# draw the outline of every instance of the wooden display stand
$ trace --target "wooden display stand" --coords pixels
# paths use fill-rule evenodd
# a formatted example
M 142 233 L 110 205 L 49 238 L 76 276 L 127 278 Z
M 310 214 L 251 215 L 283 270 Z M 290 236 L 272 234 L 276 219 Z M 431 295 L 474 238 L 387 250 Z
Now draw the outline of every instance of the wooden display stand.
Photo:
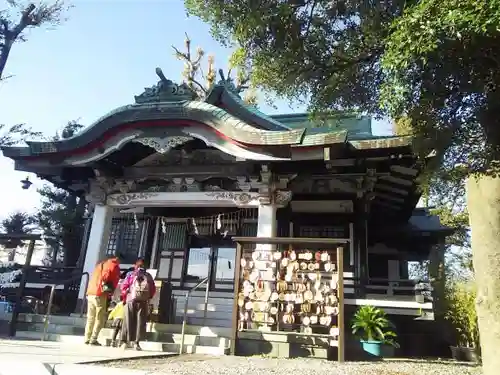
M 348 243 L 349 239 L 295 238 L 271 238 L 233 237 L 237 244 L 235 279 L 232 329 L 231 354 L 235 354 L 238 332 L 254 332 L 298 335 L 302 337 L 328 337 L 329 346 L 338 346 L 338 362 L 344 362 L 344 324 L 343 259 L 344 245 Z

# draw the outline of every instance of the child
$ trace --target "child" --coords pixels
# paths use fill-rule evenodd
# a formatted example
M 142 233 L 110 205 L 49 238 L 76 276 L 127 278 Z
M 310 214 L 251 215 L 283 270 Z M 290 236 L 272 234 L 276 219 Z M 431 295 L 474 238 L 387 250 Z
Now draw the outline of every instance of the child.
M 116 347 L 118 346 L 117 338 L 122 329 L 125 311 L 124 308 L 124 304 L 122 301 L 118 301 L 115 306 L 108 316 L 108 320 L 112 320 L 112 326 L 114 329 L 113 333 L 111 346 Z

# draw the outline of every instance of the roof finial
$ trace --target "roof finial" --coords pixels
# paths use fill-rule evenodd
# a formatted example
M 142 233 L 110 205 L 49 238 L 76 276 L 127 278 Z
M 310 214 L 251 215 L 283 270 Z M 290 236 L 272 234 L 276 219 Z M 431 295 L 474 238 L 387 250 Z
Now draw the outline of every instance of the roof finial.
M 145 89 L 141 95 L 135 96 L 135 100 L 137 104 L 141 104 L 155 102 L 170 102 L 188 100 L 195 100 L 196 94 L 185 84 L 178 85 L 166 78 L 160 67 L 156 67 L 155 71 L 160 80 L 156 85 Z

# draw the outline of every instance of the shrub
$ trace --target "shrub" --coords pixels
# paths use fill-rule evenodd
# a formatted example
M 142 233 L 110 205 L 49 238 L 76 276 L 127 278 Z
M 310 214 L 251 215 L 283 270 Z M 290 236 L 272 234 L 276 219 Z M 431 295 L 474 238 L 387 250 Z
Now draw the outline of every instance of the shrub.
M 451 283 L 447 286 L 445 295 L 446 305 L 445 319 L 451 322 L 458 335 L 458 346 L 465 347 L 471 347 L 475 348 L 479 347 L 479 335 L 475 302 L 476 300 L 476 291 L 475 284 L 471 281 L 466 282 L 455 282 Z
M 361 340 L 370 341 L 378 341 L 395 347 L 399 346 L 395 340 L 397 336 L 395 332 L 391 330 L 395 326 L 389 320 L 383 310 L 372 306 L 361 306 L 355 314 L 351 326 L 353 335 L 358 336 Z

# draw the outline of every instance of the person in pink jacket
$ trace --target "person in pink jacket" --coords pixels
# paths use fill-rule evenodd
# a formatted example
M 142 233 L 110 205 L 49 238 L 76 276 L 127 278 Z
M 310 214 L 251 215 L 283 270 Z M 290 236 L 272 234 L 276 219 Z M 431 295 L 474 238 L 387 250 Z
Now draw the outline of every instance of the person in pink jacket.
M 140 341 L 144 339 L 146 331 L 146 327 L 149 313 L 149 302 L 154 296 L 156 292 L 156 287 L 153 278 L 146 270 L 144 265 L 144 261 L 140 259 L 136 263 L 133 271 L 127 275 L 121 287 L 122 299 L 125 303 L 125 313 L 121 338 L 122 348 L 124 349 L 133 344 L 136 350 L 141 350 Z

